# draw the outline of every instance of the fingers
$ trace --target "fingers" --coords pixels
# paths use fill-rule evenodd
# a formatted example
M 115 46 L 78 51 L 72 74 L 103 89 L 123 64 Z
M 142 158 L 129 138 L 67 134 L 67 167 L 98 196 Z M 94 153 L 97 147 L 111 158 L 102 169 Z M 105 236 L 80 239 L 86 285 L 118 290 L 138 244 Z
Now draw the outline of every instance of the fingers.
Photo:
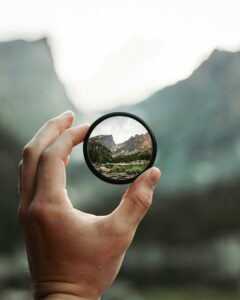
M 112 213 L 115 214 L 116 225 L 120 228 L 129 228 L 129 226 L 134 229 L 135 229 L 145 215 L 151 205 L 153 193 L 155 185 L 159 180 L 161 174 L 158 168 L 153 167 L 142 174 L 131 184 L 126 193 L 125 193 L 121 202 L 117 209 Z
M 22 194 L 20 206 L 23 211 L 30 205 L 35 191 L 36 177 L 39 159 L 43 151 L 66 129 L 70 127 L 74 119 L 74 113 L 68 111 L 63 114 L 57 117 L 50 120 L 40 129 L 29 143 L 25 146 L 23 151 L 22 168 L 22 175 L 21 186 Z
M 56 195 L 59 191 L 61 194 L 65 190 L 66 184 L 65 164 L 74 146 L 82 142 L 89 128 L 89 124 L 82 124 L 82 125 L 72 128 L 65 130 L 54 143 L 43 152 L 40 159 L 38 172 L 37 187 L 37 193 L 44 193 L 44 191 L 47 191 L 48 195 Z M 52 197 L 48 198 L 41 197 L 42 201 L 55 201 L 55 203 L 58 201 L 62 201 L 61 197 Z

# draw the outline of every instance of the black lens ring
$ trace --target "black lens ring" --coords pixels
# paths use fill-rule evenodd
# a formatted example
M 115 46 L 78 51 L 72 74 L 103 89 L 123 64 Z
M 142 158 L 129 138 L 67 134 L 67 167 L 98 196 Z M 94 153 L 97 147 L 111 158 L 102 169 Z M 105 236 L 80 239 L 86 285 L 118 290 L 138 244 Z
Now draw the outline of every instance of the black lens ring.
M 88 131 L 85 137 L 83 145 L 83 152 L 86 163 L 88 167 L 97 177 L 106 182 L 114 184 L 128 184 L 134 181 L 138 176 L 151 167 L 152 167 L 155 161 L 157 153 L 157 144 L 156 139 L 151 129 L 142 119 L 135 115 L 130 113 L 122 112 L 114 112 L 103 115 L 99 118 L 93 122 Z M 140 123 L 146 128 L 150 135 L 152 142 L 152 155 L 150 160 L 148 164 L 144 170 L 133 177 L 125 180 L 115 180 L 104 176 L 94 168 L 92 164 L 88 155 L 88 141 L 90 137 L 91 134 L 97 125 L 106 119 L 113 117 L 117 117 L 115 116 L 121 116 L 128 117 L 134 119 Z

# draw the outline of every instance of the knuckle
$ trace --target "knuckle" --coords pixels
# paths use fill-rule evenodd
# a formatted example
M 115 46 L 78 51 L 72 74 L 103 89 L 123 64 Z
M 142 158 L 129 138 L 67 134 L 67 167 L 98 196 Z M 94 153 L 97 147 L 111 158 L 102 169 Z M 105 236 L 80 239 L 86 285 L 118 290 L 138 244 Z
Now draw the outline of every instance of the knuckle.
M 37 155 L 37 151 L 36 147 L 32 146 L 34 145 L 27 144 L 23 149 L 23 153 L 22 155 L 24 160 L 32 159 L 33 158 Z
M 135 194 L 131 196 L 129 200 L 132 202 L 135 207 L 139 209 L 142 213 L 146 213 L 150 207 L 151 206 L 152 198 L 150 195 L 142 193 L 141 194 L 137 193 L 135 193 Z
M 53 201 L 53 194 L 48 192 L 46 195 L 45 191 L 38 191 L 35 196 L 32 203 L 29 208 L 28 211 L 28 216 L 27 216 L 30 222 L 30 223 L 35 224 L 51 226 L 54 226 L 56 219 L 58 219 L 59 214 L 59 210 L 55 205 Z
M 47 127 L 48 126 L 54 126 L 55 120 L 54 118 L 50 119 L 46 122 Z
M 52 158 L 53 155 L 51 151 L 47 150 L 43 151 L 43 152 L 40 156 L 40 162 L 45 162 Z
M 46 222 L 47 216 L 47 212 L 45 207 L 40 203 L 35 203 L 31 205 L 28 212 L 28 217 L 30 221 L 39 222 Z
M 50 127 L 54 130 L 59 131 L 60 129 L 60 125 L 57 119 L 58 118 L 53 118 L 49 120 L 48 120 L 46 124 L 47 127 Z

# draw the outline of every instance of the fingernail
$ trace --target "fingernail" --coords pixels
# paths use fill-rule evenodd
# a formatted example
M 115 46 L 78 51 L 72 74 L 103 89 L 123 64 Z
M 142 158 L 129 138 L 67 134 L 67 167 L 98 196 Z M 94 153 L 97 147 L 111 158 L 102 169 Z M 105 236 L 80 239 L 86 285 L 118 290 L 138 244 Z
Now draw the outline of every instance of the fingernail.
M 149 175 L 149 179 L 152 185 L 153 186 L 157 185 L 156 184 L 160 179 L 161 173 L 159 169 L 155 167 L 154 166 L 151 170 L 150 174 Z
M 66 111 L 61 114 L 59 115 L 61 116 L 65 116 L 63 117 L 67 116 L 66 117 L 71 115 L 75 115 L 74 114 L 71 110 L 68 110 Z

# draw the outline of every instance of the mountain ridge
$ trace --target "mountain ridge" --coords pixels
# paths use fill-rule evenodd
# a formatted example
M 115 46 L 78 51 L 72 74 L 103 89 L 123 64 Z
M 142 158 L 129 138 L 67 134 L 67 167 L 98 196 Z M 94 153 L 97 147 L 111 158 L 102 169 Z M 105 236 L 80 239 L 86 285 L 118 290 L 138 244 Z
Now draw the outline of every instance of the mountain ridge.
M 0 127 L 11 133 L 21 142 L 29 140 L 44 122 L 53 117 L 66 110 L 71 110 L 76 111 L 77 119 L 80 115 L 68 96 L 63 85 L 60 81 L 55 70 L 53 57 L 46 37 L 41 39 L 33 41 L 17 40 L 4 42 L 0 42 L 0 101 L 1 105 L 0 116 Z
M 152 151 L 152 145 L 151 138 L 148 132 L 144 134 L 137 134 L 128 138 L 126 141 L 116 144 L 112 135 L 101 135 L 95 136 L 89 139 L 90 151 L 94 151 L 94 154 L 91 154 L 92 157 L 97 156 L 97 151 L 103 151 L 104 155 L 109 151 L 110 151 L 106 157 L 108 157 L 109 161 L 113 161 L 119 158 L 119 159 L 129 156 L 133 156 L 140 159 L 145 154 L 150 156 Z M 103 147 L 98 146 L 102 145 Z
M 158 146 L 158 159 L 156 163 L 164 172 L 161 182 L 162 190 L 182 189 L 205 188 L 209 185 L 226 180 L 239 174 L 240 164 L 239 146 L 240 142 L 238 133 L 240 128 L 240 52 L 217 51 L 212 52 L 209 57 L 200 64 L 189 77 L 156 92 L 145 100 L 132 106 L 118 108 L 119 110 L 136 114 L 145 120 L 151 127 L 156 137 Z

